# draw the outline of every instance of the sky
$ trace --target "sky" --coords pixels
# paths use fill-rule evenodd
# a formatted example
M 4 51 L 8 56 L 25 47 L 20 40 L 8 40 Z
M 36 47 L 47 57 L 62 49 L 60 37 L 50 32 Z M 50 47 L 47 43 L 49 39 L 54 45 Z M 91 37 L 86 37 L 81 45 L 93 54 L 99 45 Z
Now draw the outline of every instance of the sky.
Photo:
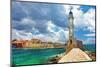
M 73 7 L 72 12 L 73 12 L 74 20 L 74 34 L 76 39 L 81 40 L 85 43 L 83 44 L 94 44 L 95 42 L 95 22 L 96 24 L 95 18 L 96 20 L 95 16 L 95 12 L 96 8 L 95 6 L 79 5 L 74 5 L 62 4 L 58 4 L 42 3 L 26 2 L 17 2 L 13 1 L 12 4 L 12 39 L 20 39 L 29 40 L 33 38 L 40 39 L 43 41 L 48 41 L 57 42 L 66 43 L 68 39 L 68 16 L 70 9 L 70 7 Z

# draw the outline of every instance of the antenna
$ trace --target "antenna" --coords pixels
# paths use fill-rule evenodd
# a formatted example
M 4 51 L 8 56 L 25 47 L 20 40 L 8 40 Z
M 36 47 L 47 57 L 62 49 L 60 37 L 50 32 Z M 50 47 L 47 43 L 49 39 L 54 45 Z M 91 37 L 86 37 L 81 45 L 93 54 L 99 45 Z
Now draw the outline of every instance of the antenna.
M 70 12 L 73 8 L 72 5 L 71 7 L 70 5 Z

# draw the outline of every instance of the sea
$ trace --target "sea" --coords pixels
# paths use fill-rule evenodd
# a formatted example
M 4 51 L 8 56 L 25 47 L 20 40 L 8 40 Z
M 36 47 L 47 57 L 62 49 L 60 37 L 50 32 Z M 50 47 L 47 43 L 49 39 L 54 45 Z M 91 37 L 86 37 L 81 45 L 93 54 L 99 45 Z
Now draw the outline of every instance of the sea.
M 38 49 L 25 49 L 21 48 L 21 49 L 12 48 L 12 50 L 11 61 L 13 65 L 21 66 L 22 65 L 31 65 L 44 64 L 48 64 L 48 60 L 59 54 L 60 54 L 64 53 L 66 49 L 64 48 L 52 48 Z M 89 45 L 85 45 L 83 46 L 83 50 L 88 51 L 90 51 L 95 52 L 96 50 L 96 46 L 93 44 Z

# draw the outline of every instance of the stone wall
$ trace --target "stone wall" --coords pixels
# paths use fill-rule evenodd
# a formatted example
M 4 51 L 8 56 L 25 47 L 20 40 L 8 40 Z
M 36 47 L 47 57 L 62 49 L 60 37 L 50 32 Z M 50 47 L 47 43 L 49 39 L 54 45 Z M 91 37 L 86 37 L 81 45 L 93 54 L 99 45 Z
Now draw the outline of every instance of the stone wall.
M 45 42 L 42 41 L 38 39 L 33 39 L 29 40 L 16 40 L 12 42 L 12 45 L 17 47 L 15 48 L 56 48 L 63 47 L 63 45 L 59 43 Z

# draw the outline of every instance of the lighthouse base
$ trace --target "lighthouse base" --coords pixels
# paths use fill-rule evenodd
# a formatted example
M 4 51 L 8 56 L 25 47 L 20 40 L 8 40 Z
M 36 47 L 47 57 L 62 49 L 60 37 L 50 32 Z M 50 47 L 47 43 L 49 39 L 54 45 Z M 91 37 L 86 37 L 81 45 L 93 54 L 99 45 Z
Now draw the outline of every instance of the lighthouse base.
M 73 39 L 69 39 L 67 43 L 66 53 L 67 51 L 67 53 L 74 48 L 78 48 L 83 49 L 83 45 L 82 41 Z

